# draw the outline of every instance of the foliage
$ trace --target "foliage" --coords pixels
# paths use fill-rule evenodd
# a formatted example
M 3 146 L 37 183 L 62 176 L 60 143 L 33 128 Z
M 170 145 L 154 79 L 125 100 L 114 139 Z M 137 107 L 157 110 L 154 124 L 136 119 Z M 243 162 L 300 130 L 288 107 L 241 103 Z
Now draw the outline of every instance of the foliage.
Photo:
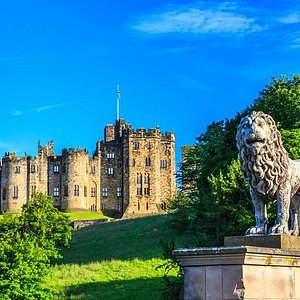
M 163 256 L 166 260 L 164 263 L 156 268 L 157 269 L 163 268 L 164 272 L 164 276 L 163 277 L 165 285 L 164 289 L 162 289 L 161 297 L 159 298 L 166 300 L 178 300 L 182 299 L 182 293 L 184 280 L 183 273 L 183 269 L 176 258 L 172 254 L 173 250 L 175 250 L 175 244 L 174 239 L 165 241 L 160 239 L 160 243 L 163 248 Z M 176 278 L 172 278 L 168 277 L 169 273 L 175 270 L 176 274 Z
M 194 233 L 196 246 L 205 246 L 222 245 L 224 236 L 243 234 L 248 227 L 254 223 L 253 210 L 248 187 L 239 168 L 239 163 L 237 159 L 238 154 L 235 144 L 236 131 L 241 118 L 248 114 L 253 110 L 265 112 L 273 117 L 282 135 L 283 143 L 292 159 L 300 158 L 300 76 L 294 76 L 289 78 L 283 75 L 278 78 L 273 78 L 271 83 L 262 90 L 252 106 L 245 109 L 229 120 L 214 122 L 208 126 L 206 131 L 199 136 L 196 143 L 188 150 L 180 167 L 179 178 L 182 184 L 182 191 L 172 201 L 169 206 L 175 220 L 171 224 L 176 227 Z M 270 225 L 275 222 L 276 210 L 276 205 L 274 201 L 268 203 Z M 168 287 L 172 291 L 175 287 Z
M 48 289 L 42 287 L 42 282 L 50 267 L 50 258 L 60 258 L 59 247 L 66 246 L 71 237 L 71 228 L 69 224 L 69 218 L 56 210 L 52 204 L 52 198 L 39 193 L 34 195 L 33 199 L 24 205 L 20 215 L 13 215 L 6 212 L 0 222 L 0 293 L 1 299 L 11 299 L 15 300 L 34 299 L 51 299 L 56 296 Z

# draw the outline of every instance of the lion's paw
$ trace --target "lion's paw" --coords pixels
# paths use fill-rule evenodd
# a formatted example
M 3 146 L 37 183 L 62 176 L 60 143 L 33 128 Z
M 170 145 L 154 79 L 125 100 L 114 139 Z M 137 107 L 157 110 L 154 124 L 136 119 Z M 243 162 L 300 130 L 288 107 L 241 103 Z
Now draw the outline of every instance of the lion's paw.
M 265 232 L 264 227 L 255 226 L 251 226 L 253 227 L 248 228 L 246 232 L 246 235 L 257 235 L 257 234 L 261 235 L 265 234 Z
M 283 224 L 278 224 L 274 225 L 271 229 L 270 227 L 269 234 L 286 234 L 290 235 L 291 234 L 287 226 L 281 225 Z

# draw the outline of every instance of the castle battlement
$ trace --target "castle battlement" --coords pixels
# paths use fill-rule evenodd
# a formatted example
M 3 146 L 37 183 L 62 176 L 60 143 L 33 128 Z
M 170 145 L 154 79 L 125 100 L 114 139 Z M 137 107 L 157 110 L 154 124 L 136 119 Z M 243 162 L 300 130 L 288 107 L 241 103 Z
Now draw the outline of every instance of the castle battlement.
M 73 148 L 64 148 L 62 151 L 62 156 L 65 157 L 80 156 L 84 155 L 88 155 L 88 150 L 86 148 L 82 148 L 78 147 L 77 149 Z
M 174 134 L 170 132 L 163 133 L 158 127 L 149 129 L 141 128 L 134 129 L 130 123 L 126 123 L 124 119 L 118 119 L 115 123 L 106 125 L 104 129 L 104 139 L 97 141 L 93 156 L 89 156 L 89 152 L 84 148 L 64 148 L 59 155 L 54 154 L 54 144 L 51 140 L 45 145 L 38 144 L 38 155 L 33 157 L 25 155 L 20 157 L 14 152 L 7 152 L 0 163 L 0 212 L 8 211 L 15 212 L 20 212 L 23 204 L 27 202 L 35 192 L 40 191 L 53 197 L 53 204 L 59 209 L 65 211 L 80 211 L 84 210 L 97 211 L 112 216 L 126 216 L 157 213 L 166 207 L 166 203 L 174 194 L 176 190 L 175 171 L 175 148 L 172 144 L 175 140 Z

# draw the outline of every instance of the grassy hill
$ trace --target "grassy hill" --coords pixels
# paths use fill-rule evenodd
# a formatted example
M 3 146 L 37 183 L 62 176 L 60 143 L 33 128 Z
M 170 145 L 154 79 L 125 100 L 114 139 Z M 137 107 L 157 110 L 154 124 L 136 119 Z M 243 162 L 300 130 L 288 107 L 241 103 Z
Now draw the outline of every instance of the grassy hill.
M 165 241 L 174 238 L 178 247 L 184 246 L 186 238 L 175 233 L 167 224 L 169 215 L 161 215 L 134 219 L 118 221 L 95 225 L 75 231 L 71 242 L 70 249 L 64 250 L 62 259 L 59 264 L 53 266 L 51 276 L 47 280 L 46 284 L 56 289 L 59 293 L 61 299 L 83 299 L 87 300 L 102 299 L 159 299 L 160 290 L 163 286 L 163 269 L 155 270 L 155 268 L 163 263 L 161 246 L 159 243 L 160 239 Z

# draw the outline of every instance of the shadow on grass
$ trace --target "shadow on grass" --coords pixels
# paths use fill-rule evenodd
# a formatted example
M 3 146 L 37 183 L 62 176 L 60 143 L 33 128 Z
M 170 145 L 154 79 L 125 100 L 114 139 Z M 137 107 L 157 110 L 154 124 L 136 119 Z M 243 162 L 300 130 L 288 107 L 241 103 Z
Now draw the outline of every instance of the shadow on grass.
M 160 276 L 156 278 L 141 278 L 133 280 L 120 280 L 108 282 L 96 282 L 77 285 L 71 286 L 65 289 L 64 294 L 65 292 L 64 299 L 82 299 L 86 300 L 105 299 L 131 299 L 139 299 L 156 300 L 160 298 L 161 291 L 164 286 L 163 280 Z

